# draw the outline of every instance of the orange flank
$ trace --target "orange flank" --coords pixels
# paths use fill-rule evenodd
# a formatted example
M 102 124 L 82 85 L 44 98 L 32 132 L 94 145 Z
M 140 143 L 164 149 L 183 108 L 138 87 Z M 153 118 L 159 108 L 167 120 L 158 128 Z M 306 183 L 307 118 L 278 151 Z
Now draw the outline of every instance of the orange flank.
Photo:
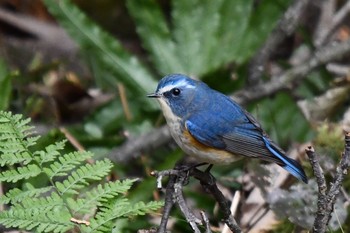
M 207 162 L 213 164 L 227 164 L 240 159 L 240 156 L 236 156 L 233 154 L 227 151 L 210 147 L 200 142 L 195 138 L 190 133 L 186 128 L 183 132 L 183 138 L 187 141 L 182 142 L 190 148 L 184 151 L 188 152 L 186 153 L 192 152 L 189 154 L 195 157 L 196 157 L 204 162 Z

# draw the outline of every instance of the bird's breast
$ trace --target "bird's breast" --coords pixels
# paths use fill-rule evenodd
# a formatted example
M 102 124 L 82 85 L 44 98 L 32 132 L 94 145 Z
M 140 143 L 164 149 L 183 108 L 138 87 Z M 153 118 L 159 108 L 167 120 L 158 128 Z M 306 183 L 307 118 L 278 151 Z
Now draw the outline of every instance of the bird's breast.
M 237 156 L 227 151 L 214 148 L 205 145 L 201 143 L 192 136 L 186 128 L 182 119 L 174 114 L 169 106 L 165 101 L 166 100 L 159 99 L 159 102 L 168 125 L 172 136 L 176 142 L 185 153 L 196 158 L 200 162 L 206 162 L 212 164 L 228 164 L 238 160 L 240 156 Z

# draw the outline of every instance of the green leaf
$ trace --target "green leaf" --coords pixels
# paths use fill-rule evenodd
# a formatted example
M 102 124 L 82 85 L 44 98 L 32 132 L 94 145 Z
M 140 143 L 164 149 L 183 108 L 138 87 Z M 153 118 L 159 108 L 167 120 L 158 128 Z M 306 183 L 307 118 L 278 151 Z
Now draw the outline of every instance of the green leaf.
M 70 209 L 74 210 L 74 213 L 79 213 L 83 214 L 90 213 L 93 209 L 106 203 L 110 199 L 114 198 L 120 194 L 125 194 L 129 190 L 131 186 L 137 179 L 132 180 L 128 179 L 127 180 L 121 181 L 108 182 L 103 185 L 99 184 L 96 188 L 88 192 L 84 193 L 83 197 L 76 200 L 71 198 L 67 199 Z
M 239 61 L 241 56 L 246 53 L 240 54 L 235 51 L 240 48 L 242 41 L 247 40 L 245 32 L 247 30 L 252 12 L 253 4 L 253 0 L 225 0 L 221 6 L 219 16 L 220 14 L 220 20 L 217 31 L 217 36 L 216 49 L 214 49 L 210 58 L 211 58 L 213 65 L 211 66 L 216 67 L 223 65 L 221 64 L 226 64 L 232 61 Z
M 13 152 L 13 148 L 3 148 L 1 149 L 0 149 L 3 154 L 0 154 L 0 166 L 2 167 L 6 165 L 12 165 L 17 163 L 21 163 L 24 165 L 28 164 L 31 160 L 32 162 L 32 156 L 26 151 L 19 151 Z M 16 141 L 15 146 L 18 145 L 18 141 Z M 9 143 L 6 145 L 9 146 Z
M 64 233 L 73 228 L 74 226 L 69 220 L 71 215 L 66 211 L 58 211 L 40 212 L 31 210 L 23 209 L 11 209 L 7 211 L 2 211 L 0 214 L 0 224 L 2 224 L 8 228 L 12 227 L 24 229 L 31 230 L 35 229 L 35 232 L 55 232 L 59 233 L 60 232 Z
M 74 194 L 78 194 L 78 190 L 88 185 L 88 180 L 99 180 L 101 179 L 109 173 L 113 165 L 112 166 L 112 162 L 107 159 L 99 161 L 98 162 L 97 160 L 95 164 L 87 164 L 80 167 L 70 175 L 67 179 L 62 182 L 56 182 L 55 185 L 60 193 L 63 195 L 67 193 Z
M 65 204 L 63 200 L 56 192 L 52 192 L 51 195 L 45 197 L 35 198 L 32 197 L 24 199 L 20 202 L 22 203 L 17 203 L 13 205 L 12 209 L 21 208 L 28 210 L 48 212 L 58 208 L 59 209 L 66 209 Z
M 248 19 L 249 19 L 244 30 L 240 30 L 239 39 L 232 42 L 236 44 L 234 50 L 234 54 L 236 62 L 241 63 L 246 62 L 254 53 L 264 42 L 272 30 L 276 25 L 278 20 L 281 16 L 291 1 L 279 0 L 265 0 L 256 6 L 251 12 Z M 245 3 L 245 1 L 241 1 L 241 5 Z M 243 5 L 240 6 L 243 7 Z
M 2 58 L 1 60 L 0 58 L 0 85 L 1 89 L 0 94 L 0 110 L 6 110 L 8 107 L 10 102 L 12 85 L 11 82 L 12 77 L 16 74 L 12 73 L 10 73 L 7 68 L 5 63 Z
M 56 144 L 51 144 L 46 147 L 45 150 L 39 151 L 37 151 L 33 154 L 39 156 L 39 162 L 42 164 L 48 162 L 50 162 L 56 159 L 56 157 L 60 156 L 60 152 L 59 151 L 64 149 L 65 144 L 67 140 L 63 140 L 59 142 L 54 143 Z
M 92 157 L 93 155 L 91 152 L 83 151 L 79 152 L 72 152 L 59 157 L 58 156 L 58 161 L 53 162 L 48 169 L 48 167 L 44 167 L 44 172 L 48 175 L 50 179 L 60 176 L 64 176 L 69 175 L 66 173 L 70 171 L 73 169 L 83 161 Z
M 182 61 L 185 68 L 185 73 L 193 75 L 200 76 L 210 71 L 209 67 L 211 67 L 212 58 L 211 56 L 213 51 L 221 48 L 217 43 L 217 31 L 220 21 L 220 14 L 219 10 L 224 0 L 217 0 L 213 1 L 209 0 L 177 0 L 172 2 L 173 8 L 172 15 L 174 22 L 174 29 L 173 34 L 177 44 L 177 50 L 179 59 Z M 220 52 L 224 53 L 227 51 L 222 51 Z M 229 31 L 228 33 L 233 33 Z
M 311 136 L 311 132 L 309 130 L 308 123 L 303 116 L 297 106 L 294 100 L 288 94 L 280 93 L 275 96 L 275 98 L 268 98 L 261 101 L 259 103 L 256 114 L 257 118 L 266 132 L 268 133 L 271 138 L 279 144 L 282 148 L 294 141 L 299 141 L 301 142 L 310 140 Z M 293 124 L 293 122 L 297 122 L 297 124 Z M 259 111 L 263 109 L 266 111 Z
M 152 201 L 147 203 L 139 202 L 135 204 L 130 204 L 126 198 L 120 198 L 115 200 L 107 206 L 101 207 L 95 218 L 90 219 L 90 227 L 84 227 L 84 232 L 110 232 L 113 227 L 113 220 L 123 217 L 131 217 L 135 215 L 143 215 L 154 211 L 162 207 L 164 203 L 160 202 Z
M 33 164 L 29 164 L 29 165 L 17 168 L 16 170 L 14 169 L 6 171 L 0 173 L 0 181 L 12 182 L 14 183 L 20 180 L 24 179 L 28 179 L 32 177 L 34 177 L 40 174 L 41 172 L 41 170 L 37 165 Z
M 33 127 L 29 126 L 30 118 L 22 120 L 22 115 L 19 114 L 13 115 L 9 112 L 0 111 L 0 151 L 3 153 L 20 153 L 25 151 L 29 153 L 28 148 L 34 145 L 39 137 L 30 137 Z
M 167 25 L 166 20 L 158 4 L 154 0 L 142 1 L 138 1 L 128 0 L 127 5 L 128 9 L 134 19 L 135 20 L 138 34 L 141 36 L 144 47 L 148 50 L 155 65 L 162 74 L 186 72 L 182 62 L 179 58 L 176 53 L 177 48 L 175 43 L 172 38 L 171 32 Z
M 48 192 L 53 189 L 49 185 L 48 187 L 38 188 L 33 187 L 30 183 L 26 183 L 25 186 L 27 189 L 28 190 L 23 190 L 16 188 L 14 188 L 10 190 L 5 194 L 1 196 L 0 197 L 0 204 L 7 204 L 12 203 L 12 204 L 23 201 L 24 199 L 36 197 L 40 196 L 40 195 Z
M 84 52 L 84 54 L 94 59 L 103 68 L 113 73 L 114 79 L 103 80 L 112 87 L 116 87 L 117 83 L 121 82 L 125 84 L 131 96 L 138 99 L 149 107 L 155 108 L 156 104 L 144 98 L 147 93 L 153 92 L 155 87 L 157 84 L 150 73 L 141 62 L 137 58 L 126 51 L 118 41 L 87 18 L 83 12 L 68 0 L 53 1 L 51 0 L 45 0 L 44 2 L 50 12 L 60 23 L 67 31 L 70 35 L 79 45 Z M 103 79 L 104 76 L 95 78 L 99 79 Z

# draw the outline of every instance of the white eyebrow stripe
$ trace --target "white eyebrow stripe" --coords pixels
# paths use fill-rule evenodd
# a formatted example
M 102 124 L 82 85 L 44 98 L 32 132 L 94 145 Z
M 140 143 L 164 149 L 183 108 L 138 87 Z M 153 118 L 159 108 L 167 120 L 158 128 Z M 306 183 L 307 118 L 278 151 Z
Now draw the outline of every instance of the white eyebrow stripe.
M 164 93 L 176 87 L 194 88 L 195 88 L 195 86 L 188 83 L 189 82 L 183 81 L 181 81 L 174 84 L 170 85 L 168 85 L 166 86 L 161 88 L 158 92 L 160 93 Z

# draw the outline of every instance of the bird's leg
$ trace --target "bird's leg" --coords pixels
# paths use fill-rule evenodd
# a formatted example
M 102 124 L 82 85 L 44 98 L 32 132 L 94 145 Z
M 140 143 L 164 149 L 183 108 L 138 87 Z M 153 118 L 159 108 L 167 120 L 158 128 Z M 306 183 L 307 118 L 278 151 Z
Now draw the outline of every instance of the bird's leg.
M 213 166 L 213 164 L 208 164 L 210 165 L 206 168 L 205 172 L 210 174 L 210 171 Z

